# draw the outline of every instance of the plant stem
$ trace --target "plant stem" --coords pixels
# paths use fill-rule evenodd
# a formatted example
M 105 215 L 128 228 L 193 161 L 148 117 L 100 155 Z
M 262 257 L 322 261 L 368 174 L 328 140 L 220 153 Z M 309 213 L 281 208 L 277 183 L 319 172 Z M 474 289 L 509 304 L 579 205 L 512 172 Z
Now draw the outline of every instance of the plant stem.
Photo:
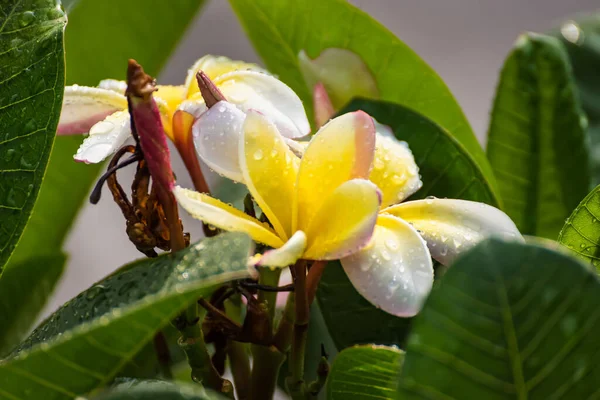
M 307 278 L 306 273 L 306 261 L 301 260 L 294 265 L 295 291 L 295 316 L 290 359 L 290 371 L 291 375 L 288 381 L 288 387 L 294 398 L 296 393 L 301 394 L 304 392 L 304 375 L 305 353 L 308 329 L 309 315 L 309 307 L 306 283 Z
M 172 360 L 170 354 L 167 341 L 165 336 L 163 332 L 159 331 L 154 335 L 153 343 L 159 365 L 163 378 L 169 380 L 173 380 L 173 375 L 170 366 Z
M 323 274 L 325 268 L 327 264 L 327 261 L 315 261 L 311 266 L 307 275 L 307 283 L 306 281 L 307 291 L 308 305 L 310 306 L 314 300 L 319 283 Z
M 195 303 L 188 308 L 184 314 L 187 324 L 183 327 L 183 323 L 178 327 L 182 335 L 179 340 L 179 344 L 187 356 L 188 362 L 192 370 L 192 379 L 197 382 L 201 383 L 205 386 L 227 395 L 228 397 L 233 398 L 233 388 L 230 382 L 221 377 L 213 365 L 205 343 L 203 334 L 199 322 L 204 318 L 206 311 L 202 310 L 199 315 L 197 304 Z
M 271 292 L 260 290 L 258 293 L 258 302 L 266 304 L 270 321 L 273 321 L 274 316 L 276 308 L 277 297 L 278 293 L 276 292 Z M 277 287 L 279 282 L 281 273 L 281 269 L 276 269 L 272 270 L 268 268 L 262 268 L 260 272 L 259 280 L 259 284 L 267 286 Z
M 270 399 L 273 397 L 280 367 L 285 359 L 285 355 L 276 348 L 272 346 L 268 347 L 254 344 L 251 347 L 253 358 L 253 364 L 251 380 L 251 400 L 257 400 Z M 267 306 L 267 313 L 270 323 L 272 324 L 275 312 L 278 293 L 260 290 L 258 294 L 258 301 Z M 281 271 L 280 269 L 271 270 L 263 267 L 260 271 L 259 283 L 263 285 L 272 286 L 277 286 L 279 282 Z
M 250 390 L 251 384 L 250 380 L 251 372 L 249 359 L 246 350 L 246 345 L 242 343 L 230 340 L 228 344 L 228 355 L 238 400 L 250 400 Z

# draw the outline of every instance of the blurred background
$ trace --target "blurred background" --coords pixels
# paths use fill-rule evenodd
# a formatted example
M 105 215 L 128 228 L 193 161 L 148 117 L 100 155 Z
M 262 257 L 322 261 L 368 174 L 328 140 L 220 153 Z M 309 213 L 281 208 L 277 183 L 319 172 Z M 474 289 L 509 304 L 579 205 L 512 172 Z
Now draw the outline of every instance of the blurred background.
M 485 143 L 488 117 L 499 70 L 516 37 L 523 31 L 544 32 L 557 26 L 573 15 L 600 9 L 600 0 L 357 0 L 349 1 L 373 16 L 411 47 L 440 74 L 463 108 L 481 143 Z M 46 309 L 45 315 L 121 265 L 143 256 L 129 242 L 126 236 L 124 220 L 119 210 L 105 189 L 104 197 L 97 206 L 86 204 L 75 223 L 66 244 L 66 251 L 70 258 L 61 282 Z M 252 62 L 261 63 L 226 0 L 209 0 L 190 28 L 158 79 L 161 84 L 181 84 L 188 69 L 196 59 L 205 54 L 217 54 Z M 186 229 L 196 240 L 201 233 L 199 222 L 182 215 Z M 192 187 L 180 162 L 174 156 L 175 168 L 182 186 Z M 128 179 L 126 171 L 122 174 L 124 182 Z

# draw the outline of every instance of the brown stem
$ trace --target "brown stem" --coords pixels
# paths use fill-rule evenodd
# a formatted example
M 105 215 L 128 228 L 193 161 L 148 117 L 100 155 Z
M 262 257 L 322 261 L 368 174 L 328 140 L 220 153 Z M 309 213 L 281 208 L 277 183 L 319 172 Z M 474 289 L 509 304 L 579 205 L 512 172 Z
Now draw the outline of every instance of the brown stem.
M 251 372 L 249 359 L 246 353 L 246 346 L 239 342 L 233 341 L 229 341 L 228 351 L 228 355 L 238 400 L 250 400 L 250 376 Z
M 169 350 L 167 341 L 164 332 L 160 331 L 155 334 L 153 341 L 154 348 L 156 353 L 158 362 L 162 372 L 163 378 L 170 380 L 173 378 L 171 369 L 170 368 L 171 360 L 171 356 Z
M 323 274 L 325 268 L 327 264 L 327 261 L 318 260 L 314 262 L 311 266 L 307 275 L 307 283 L 306 281 L 308 302 L 309 306 L 310 306 L 314 300 L 319 283 Z
M 158 197 L 163 207 L 169 228 L 170 234 L 171 251 L 178 251 L 184 249 L 186 246 L 182 225 L 179 218 L 177 204 L 174 196 L 172 192 L 165 192 L 161 187 L 158 191 Z

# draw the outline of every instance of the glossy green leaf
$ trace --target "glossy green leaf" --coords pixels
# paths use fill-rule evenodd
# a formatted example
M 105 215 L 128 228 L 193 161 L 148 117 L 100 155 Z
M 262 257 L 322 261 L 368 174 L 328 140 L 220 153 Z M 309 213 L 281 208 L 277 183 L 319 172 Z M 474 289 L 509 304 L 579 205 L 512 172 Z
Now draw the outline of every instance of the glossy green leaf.
M 358 55 L 373 74 L 382 99 L 409 107 L 426 116 L 453 134 L 480 166 L 492 187 L 496 184 L 491 169 L 483 151 L 457 102 L 441 79 L 416 53 L 373 18 L 344 0 L 278 0 L 229 0 L 258 52 L 265 62 L 268 68 L 294 89 L 306 104 L 307 109 L 311 109 L 312 95 L 303 78 L 299 65 L 298 55 L 303 49 L 312 60 L 327 48 L 346 49 Z
M 66 257 L 63 255 L 34 258 L 22 265 L 18 264 L 13 264 L 5 270 L 0 280 L 0 356 L 12 349 L 30 330 L 41 310 L 52 292 L 55 285 L 62 273 Z
M 598 72 L 600 68 L 600 13 L 595 13 L 576 20 L 565 22 L 554 34 L 561 39 L 562 43 L 566 47 L 573 70 L 578 91 L 583 109 L 588 118 L 588 131 L 592 147 L 591 157 L 593 172 L 592 178 L 595 185 L 600 184 L 600 76 Z
M 400 105 L 378 101 L 357 99 L 342 111 L 346 112 L 361 109 L 373 116 L 378 122 L 390 126 L 398 139 L 406 141 L 414 155 L 422 177 L 423 187 L 411 198 L 422 198 L 430 196 L 467 199 L 497 205 L 497 201 L 483 173 L 471 156 L 465 151 L 463 146 L 445 130 L 425 117 Z M 346 276 L 339 262 L 331 262 L 326 268 L 317 294 L 320 307 L 332 337 L 339 350 L 355 344 L 373 343 L 402 346 L 410 324 L 410 319 L 396 317 L 377 309 L 358 294 Z M 356 325 L 357 320 L 363 321 Z
M 558 242 L 564 245 L 574 252 L 580 257 L 591 263 L 600 271 L 600 186 L 598 186 L 587 195 L 573 212 L 567 220 L 558 237 Z
M 555 239 L 565 220 L 589 190 L 591 181 L 588 160 L 588 147 L 585 129 L 585 119 L 579 103 L 567 54 L 558 40 L 552 37 L 534 34 L 525 34 L 518 39 L 502 70 L 492 113 L 487 150 L 490 161 L 497 177 L 504 208 L 522 233 Z
M 334 361 L 327 381 L 327 400 L 360 400 L 371 398 L 395 400 L 398 380 L 405 353 L 397 348 L 371 345 L 372 346 L 357 346 L 346 349 L 340 353 Z
M 97 396 L 93 397 L 93 400 L 212 400 L 225 399 L 221 395 L 204 390 L 199 384 L 185 384 L 154 380 L 146 381 L 130 381 L 119 384 L 107 391 Z
M 128 58 L 135 58 L 150 75 L 157 76 L 202 4 L 204 0 L 185 0 L 173 2 L 158 0 L 80 0 L 76 2 L 69 2 L 69 23 L 66 30 L 66 49 L 67 83 L 94 86 L 101 80 L 107 78 L 124 79 Z M 98 174 L 103 165 L 85 165 L 73 161 L 73 156 L 83 140 L 82 136 L 58 136 L 55 142 L 46 176 L 29 224 L 14 255 L 15 263 L 30 258 L 33 248 L 37 254 L 52 254 L 62 247 L 65 237 Z
M 408 342 L 405 360 L 400 379 L 400 399 L 527 399 L 531 400 L 568 399 L 590 399 L 597 396 L 600 376 L 600 311 L 597 305 L 600 300 L 600 282 L 594 272 L 550 242 L 536 244 L 510 243 L 492 239 L 481 244 L 454 263 L 428 298 L 421 313 L 416 317 Z
M 67 18 L 53 0 L 34 1 L 30 0 L 1 0 L 0 5 L 0 233 L 0 273 L 11 255 L 24 229 L 36 200 L 49 158 L 59 117 L 64 88 L 63 33 Z
M 50 400 L 75 398 L 103 385 L 165 325 L 184 308 L 211 292 L 214 287 L 228 281 L 249 277 L 247 262 L 253 244 L 246 234 L 227 233 L 214 238 L 206 239 L 174 255 L 167 254 L 153 259 L 144 259 L 124 267 L 67 303 L 40 326 L 7 359 L 0 361 L 0 399 L 28 398 Z

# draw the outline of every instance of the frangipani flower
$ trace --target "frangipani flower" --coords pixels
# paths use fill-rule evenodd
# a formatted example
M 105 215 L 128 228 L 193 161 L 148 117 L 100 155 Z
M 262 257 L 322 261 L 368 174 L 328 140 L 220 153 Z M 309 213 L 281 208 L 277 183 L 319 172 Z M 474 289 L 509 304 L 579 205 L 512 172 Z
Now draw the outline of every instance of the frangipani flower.
M 159 108 L 167 135 L 173 140 L 182 154 L 187 154 L 185 146 L 192 143 L 188 138 L 192 124 L 197 119 L 203 120 L 203 116 L 210 117 L 195 81 L 196 73 L 202 70 L 206 77 L 214 82 L 218 90 L 225 95 L 230 104 L 236 105 L 242 112 L 250 108 L 257 109 L 278 123 L 278 127 L 292 138 L 306 135 L 310 129 L 301 101 L 291 89 L 256 65 L 208 55 L 197 61 L 189 71 L 184 86 L 157 86 L 157 91 L 154 97 Z M 74 134 L 89 133 L 75 156 L 75 160 L 90 163 L 101 162 L 120 148 L 131 135 L 130 120 L 124 91 L 126 86 L 124 82 L 112 80 L 105 80 L 97 87 L 70 86 L 66 88 L 61 117 L 58 130 L 59 134 Z
M 246 184 L 255 201 L 267 217 L 271 225 L 259 221 L 228 205 L 206 195 L 177 187 L 175 194 L 180 205 L 196 218 L 225 230 L 246 232 L 256 241 L 267 245 L 275 249 L 257 257 L 256 264 L 277 267 L 288 266 L 300 258 L 312 260 L 335 260 L 352 254 L 368 243 L 371 237 L 381 202 L 381 195 L 376 185 L 367 180 L 373 159 L 375 132 L 372 118 L 362 112 L 349 113 L 334 119 L 320 129 L 312 139 L 301 160 L 297 158 L 285 142 L 274 123 L 258 112 L 249 111 L 242 127 L 243 134 L 238 141 L 239 164 Z
M 482 203 L 460 200 L 431 198 L 401 203 L 422 186 L 414 158 L 407 144 L 390 136 L 388 130 L 364 113 L 350 113 L 332 120 L 316 134 L 306 148 L 299 146 L 295 152 L 303 153 L 298 161 L 274 125 L 258 114 L 251 112 L 242 124 L 244 135 L 238 142 L 239 148 L 238 157 L 244 180 L 251 194 L 272 223 L 273 229 L 235 209 L 207 196 L 177 188 L 176 196 L 181 206 L 197 218 L 223 229 L 247 232 L 257 241 L 276 248 L 259 257 L 258 266 L 286 266 L 299 258 L 331 260 L 339 257 L 346 273 L 357 290 L 371 303 L 392 314 L 400 316 L 414 316 L 431 289 L 433 281 L 432 257 L 447 265 L 460 254 L 488 236 L 521 238 L 517 228 L 507 215 L 495 208 Z M 222 112 L 227 119 L 239 120 L 242 116 L 229 117 L 231 109 L 226 107 Z M 371 184 L 357 179 L 369 177 Z M 373 207 L 378 209 L 377 218 L 373 213 Z M 378 199 L 373 196 L 375 186 Z M 340 122 L 353 120 L 353 124 Z

